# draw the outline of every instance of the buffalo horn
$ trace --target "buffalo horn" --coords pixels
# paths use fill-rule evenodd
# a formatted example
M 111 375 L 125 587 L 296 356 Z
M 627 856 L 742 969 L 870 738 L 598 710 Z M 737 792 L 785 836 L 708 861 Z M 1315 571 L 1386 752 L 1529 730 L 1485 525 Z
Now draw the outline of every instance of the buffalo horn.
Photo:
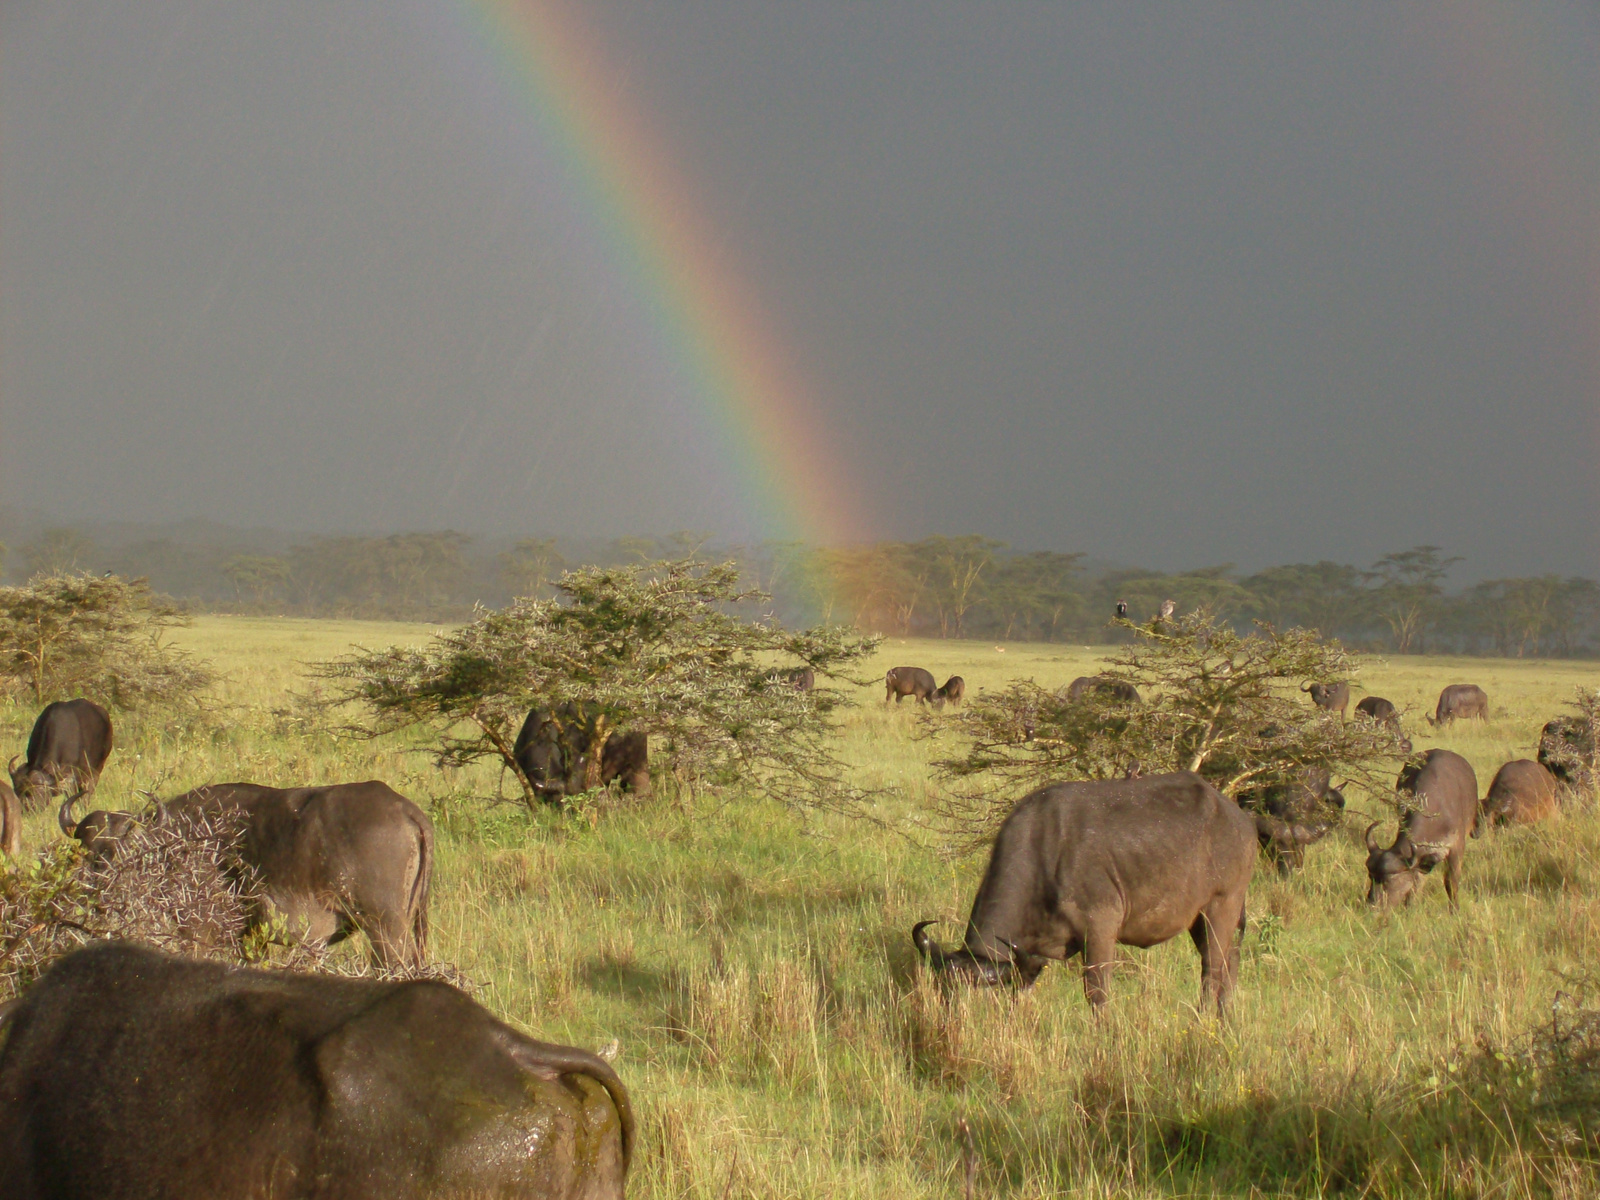
M 70 796 L 63 802 L 58 810 L 58 824 L 66 837 L 71 838 L 75 836 L 76 824 L 72 818 L 72 808 L 83 793 L 79 792 Z
M 1381 848 L 1372 833 L 1380 822 L 1374 821 L 1367 828 L 1365 832 L 1365 842 L 1369 853 L 1378 853 Z
M 18 755 L 13 755 L 8 764 L 8 772 L 14 776 L 16 772 L 16 765 L 21 755 L 17 754 Z
M 931 969 L 942 970 L 947 966 L 945 953 L 924 930 L 936 922 L 924 921 L 915 925 L 912 931 L 912 941 Z

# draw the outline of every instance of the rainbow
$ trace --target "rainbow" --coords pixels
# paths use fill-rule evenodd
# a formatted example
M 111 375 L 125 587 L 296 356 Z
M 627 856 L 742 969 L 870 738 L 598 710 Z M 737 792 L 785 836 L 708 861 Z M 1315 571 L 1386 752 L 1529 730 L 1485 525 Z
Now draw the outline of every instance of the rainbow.
M 643 300 L 751 505 L 743 520 L 766 535 L 832 545 L 861 539 L 858 511 L 839 464 L 818 435 L 818 419 L 802 380 L 734 271 L 719 259 L 697 221 L 697 205 L 660 150 L 661 142 L 602 80 L 608 78 L 601 46 L 569 0 L 463 0 L 466 10 L 550 146 L 555 147 L 584 204 Z

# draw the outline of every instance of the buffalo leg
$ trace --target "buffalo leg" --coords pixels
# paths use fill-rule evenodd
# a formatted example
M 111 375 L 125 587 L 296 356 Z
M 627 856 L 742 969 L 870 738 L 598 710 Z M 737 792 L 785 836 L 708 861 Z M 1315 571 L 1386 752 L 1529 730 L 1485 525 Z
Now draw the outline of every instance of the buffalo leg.
M 359 928 L 367 935 L 374 960 L 382 968 L 391 969 L 421 965 L 421 956 L 412 932 L 401 914 L 385 912 L 374 917 L 358 921 Z
M 1084 985 L 1086 998 L 1093 1009 L 1101 1010 L 1109 998 L 1109 980 L 1115 957 L 1117 922 L 1109 917 L 1091 917 L 1083 943 Z
M 1237 934 L 1243 920 L 1242 904 L 1236 911 L 1231 904 L 1218 903 L 1202 911 L 1189 932 L 1201 957 L 1202 998 L 1214 1002 L 1220 1016 L 1225 1014 L 1237 971 L 1239 947 Z
M 1452 911 L 1458 911 L 1458 897 L 1457 893 L 1459 878 L 1460 855 L 1452 849 L 1446 860 L 1444 884 Z

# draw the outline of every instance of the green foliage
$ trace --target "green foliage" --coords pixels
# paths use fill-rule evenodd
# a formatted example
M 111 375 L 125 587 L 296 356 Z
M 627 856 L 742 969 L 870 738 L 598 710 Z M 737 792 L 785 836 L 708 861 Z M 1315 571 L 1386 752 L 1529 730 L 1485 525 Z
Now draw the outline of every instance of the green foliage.
M 844 694 L 827 686 L 803 693 L 772 676 L 776 669 L 797 662 L 833 678 L 876 647 L 877 640 L 830 627 L 791 633 L 767 621 L 740 619 L 728 607 L 766 599 L 740 586 L 737 567 L 684 560 L 569 572 L 558 581 L 559 601 L 522 600 L 503 610 L 482 611 L 475 620 L 422 646 L 360 651 L 321 665 L 314 674 L 330 686 L 330 703 L 356 702 L 370 715 L 360 732 L 374 736 L 422 726 L 437 736 L 439 763 L 460 766 L 488 757 L 515 773 L 531 803 L 533 792 L 513 758 L 515 736 L 529 710 L 575 705 L 589 715 L 589 784 L 596 784 L 605 740 L 622 729 L 649 733 L 656 760 L 665 759 L 681 783 L 720 786 L 742 781 L 779 797 L 802 795 L 814 802 L 839 803 L 854 796 L 830 745 L 833 714 Z
M 82 695 L 123 710 L 153 705 L 191 702 L 211 680 L 210 670 L 164 639 L 169 630 L 187 624 L 188 619 L 172 602 L 153 593 L 145 580 L 70 574 L 36 576 L 24 586 L 0 588 L 0 681 L 27 691 L 35 703 Z
M 1111 778 L 1130 773 L 1199 772 L 1226 795 L 1286 782 L 1308 767 L 1326 768 L 1377 791 L 1387 789 L 1377 768 L 1402 756 L 1398 735 L 1388 728 L 1364 721 L 1344 721 L 1313 706 L 1301 691 L 1303 683 L 1350 681 L 1359 669 L 1339 644 L 1302 629 L 1278 630 L 1265 624 L 1244 635 L 1204 611 L 1143 624 L 1119 622 L 1136 639 L 1103 661 L 1102 677 L 1137 687 L 1142 703 L 1122 702 L 1106 689 L 1091 688 L 1076 700 L 1028 681 L 1014 681 L 1003 690 L 978 696 L 952 721 L 929 722 L 935 733 L 952 726 L 966 748 L 937 764 L 949 778 L 990 777 L 1008 785 L 1000 795 L 986 789 L 958 794 L 947 811 L 958 832 L 971 837 L 984 837 L 1015 801 L 1015 790 L 1059 779 Z

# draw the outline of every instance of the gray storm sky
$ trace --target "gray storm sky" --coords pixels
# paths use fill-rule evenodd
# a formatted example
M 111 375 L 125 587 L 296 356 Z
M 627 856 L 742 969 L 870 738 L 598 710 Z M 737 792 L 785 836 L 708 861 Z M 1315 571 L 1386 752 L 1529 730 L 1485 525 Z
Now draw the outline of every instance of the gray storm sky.
M 1420 541 L 1444 544 L 1475 576 L 1550 571 L 1600 574 L 1600 6 L 1584 3 L 1315 4 L 630 3 L 562 0 L 604 55 L 603 93 L 647 129 L 806 386 L 806 422 L 851 488 L 863 535 L 889 538 L 965 532 L 1158 566 L 1371 558 Z M 211 520 L 318 532 L 456 527 L 474 533 L 620 534 L 689 528 L 761 536 L 738 470 L 651 314 L 655 300 L 619 262 L 585 188 L 468 3 L 4 2 L 0 7 L 0 500 L 68 519 Z

